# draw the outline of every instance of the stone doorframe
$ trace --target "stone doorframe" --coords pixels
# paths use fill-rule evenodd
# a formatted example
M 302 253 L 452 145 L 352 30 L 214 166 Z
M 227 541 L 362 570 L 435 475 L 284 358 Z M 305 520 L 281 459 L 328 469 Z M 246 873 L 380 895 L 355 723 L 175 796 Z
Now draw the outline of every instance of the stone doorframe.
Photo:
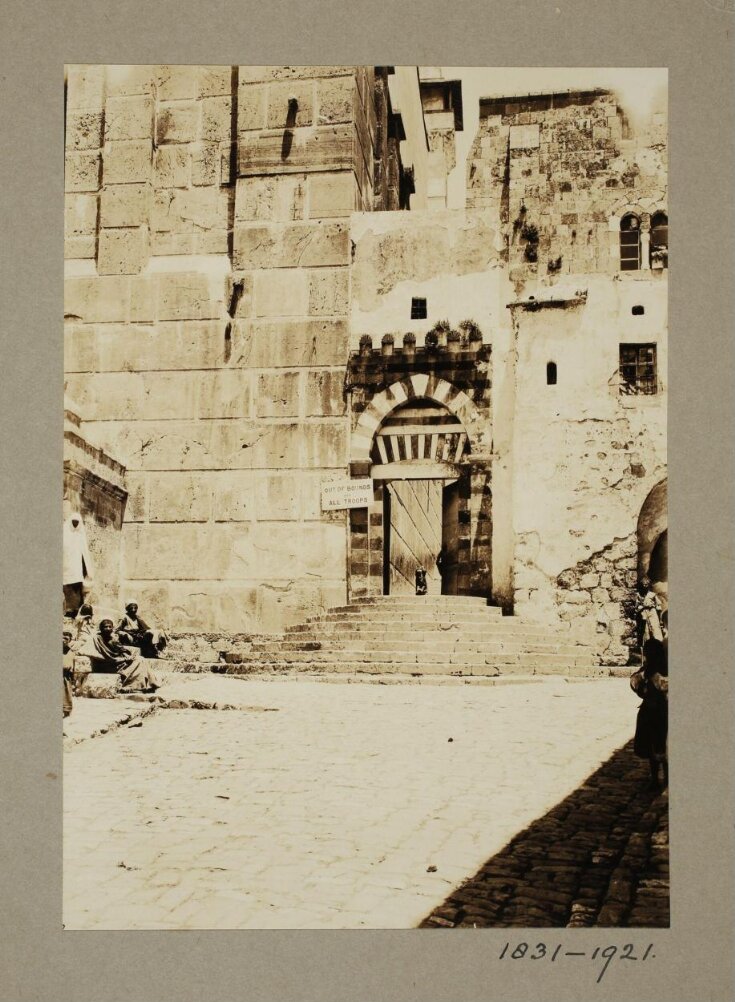
M 387 417 L 398 407 L 414 399 L 428 399 L 443 406 L 460 421 L 467 435 L 469 454 L 456 465 L 456 475 L 459 479 L 459 548 L 464 567 L 458 577 L 459 594 L 491 597 L 491 479 L 489 430 L 483 421 L 483 415 L 467 394 L 440 377 L 423 373 L 413 373 L 375 394 L 360 415 L 350 438 L 350 472 L 353 477 L 370 477 L 370 456 L 374 437 Z M 384 527 L 383 522 L 385 481 L 375 480 L 374 485 L 374 502 L 369 508 L 354 509 L 349 512 L 348 600 L 383 594 Z

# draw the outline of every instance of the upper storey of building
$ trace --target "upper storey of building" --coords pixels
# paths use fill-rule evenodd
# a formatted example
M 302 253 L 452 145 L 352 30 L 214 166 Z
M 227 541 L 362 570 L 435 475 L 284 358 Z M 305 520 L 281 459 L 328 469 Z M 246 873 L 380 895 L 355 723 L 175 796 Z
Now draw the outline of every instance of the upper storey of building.
M 499 220 L 512 280 L 517 284 L 572 274 L 604 273 L 650 278 L 664 274 L 668 263 L 667 125 L 665 108 L 651 111 L 646 120 L 633 127 L 614 94 L 606 89 L 481 99 L 479 129 L 467 159 L 467 207 L 487 210 Z

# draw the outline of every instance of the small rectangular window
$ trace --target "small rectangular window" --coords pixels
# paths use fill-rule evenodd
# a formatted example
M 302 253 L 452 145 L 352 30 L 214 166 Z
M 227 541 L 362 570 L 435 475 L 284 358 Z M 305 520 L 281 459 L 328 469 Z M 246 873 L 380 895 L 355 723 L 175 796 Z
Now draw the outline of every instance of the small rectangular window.
M 427 317 L 427 300 L 424 298 L 416 298 L 412 298 L 411 313 L 411 320 L 426 319 Z
M 620 344 L 619 351 L 620 394 L 635 395 L 641 394 L 652 395 L 658 392 L 657 369 L 657 353 L 655 344 Z

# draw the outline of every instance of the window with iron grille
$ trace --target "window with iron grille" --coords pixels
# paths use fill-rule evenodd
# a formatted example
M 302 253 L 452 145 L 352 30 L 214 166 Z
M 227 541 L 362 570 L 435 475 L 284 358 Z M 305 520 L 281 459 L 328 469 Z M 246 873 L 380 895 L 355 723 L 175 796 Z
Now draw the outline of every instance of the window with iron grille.
M 416 298 L 412 298 L 411 311 L 411 319 L 427 319 L 427 300 L 424 298 Z
M 658 392 L 656 344 L 620 344 L 619 352 L 620 393 L 628 395 L 653 395 Z
M 620 270 L 639 270 L 641 265 L 640 220 L 633 214 L 628 214 L 622 218 L 620 225 Z

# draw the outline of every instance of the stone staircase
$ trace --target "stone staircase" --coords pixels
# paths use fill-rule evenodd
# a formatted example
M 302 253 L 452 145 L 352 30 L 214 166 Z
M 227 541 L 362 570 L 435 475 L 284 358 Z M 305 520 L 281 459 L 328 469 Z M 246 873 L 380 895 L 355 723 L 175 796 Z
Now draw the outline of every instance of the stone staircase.
M 488 606 L 483 598 L 444 596 L 374 597 L 331 609 L 277 636 L 241 637 L 225 644 L 217 663 L 181 666 L 179 670 L 207 670 L 236 675 L 263 672 L 371 673 L 467 675 L 480 676 L 554 674 L 588 676 L 608 675 L 609 670 L 597 664 L 592 649 L 576 641 L 569 633 L 502 615 L 501 608 Z M 181 661 L 175 644 L 170 656 Z

